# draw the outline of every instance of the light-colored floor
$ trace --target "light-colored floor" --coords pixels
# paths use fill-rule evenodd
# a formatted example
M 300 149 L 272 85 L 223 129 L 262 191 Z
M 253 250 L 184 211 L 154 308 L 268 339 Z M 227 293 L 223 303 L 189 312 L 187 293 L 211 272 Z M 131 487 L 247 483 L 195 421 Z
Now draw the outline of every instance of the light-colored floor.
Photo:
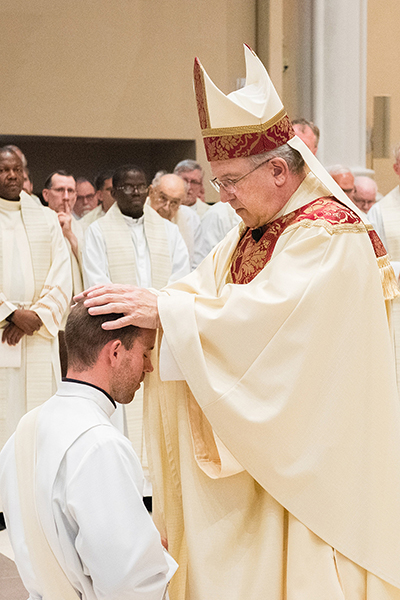
M 0 532 L 0 600 L 26 600 L 29 594 L 24 587 L 20 578 L 14 562 L 13 561 L 13 554 L 9 540 L 8 535 L 6 530 Z
M 11 559 L 14 560 L 14 556 L 9 539 L 7 532 L 7 530 L 2 530 L 4 531 L 0 531 L 0 554 L 2 554 Z

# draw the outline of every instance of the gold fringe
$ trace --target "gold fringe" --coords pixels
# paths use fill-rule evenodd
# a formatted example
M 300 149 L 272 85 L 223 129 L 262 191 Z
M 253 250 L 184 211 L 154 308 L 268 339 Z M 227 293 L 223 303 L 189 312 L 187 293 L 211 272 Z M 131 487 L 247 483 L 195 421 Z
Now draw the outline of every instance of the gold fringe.
M 382 287 L 385 300 L 392 300 L 400 295 L 398 284 L 396 279 L 394 271 L 390 263 L 388 255 L 377 258 L 377 263 L 380 271 Z

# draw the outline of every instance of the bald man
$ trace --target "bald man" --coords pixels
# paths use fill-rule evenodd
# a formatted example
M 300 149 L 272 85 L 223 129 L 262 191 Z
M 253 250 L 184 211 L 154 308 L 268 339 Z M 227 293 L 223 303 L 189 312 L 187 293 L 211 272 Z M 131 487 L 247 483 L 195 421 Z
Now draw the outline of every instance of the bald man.
M 331 167 L 328 171 L 332 178 L 336 181 L 339 186 L 350 199 L 353 200 L 354 192 L 354 177 L 350 169 L 341 165 L 336 165 Z
M 149 200 L 150 206 L 160 214 L 164 218 L 177 225 L 188 249 L 190 260 L 191 269 L 196 268 L 204 258 L 207 253 L 205 249 L 200 220 L 196 212 L 185 205 L 187 194 L 187 185 L 183 178 L 175 174 L 165 174 L 160 177 L 156 175 L 149 189 Z
M 359 176 L 354 179 L 354 186 L 355 188 L 353 197 L 353 201 L 360 210 L 367 214 L 368 212 L 376 202 L 377 192 L 378 191 L 376 182 L 369 177 L 363 176 Z

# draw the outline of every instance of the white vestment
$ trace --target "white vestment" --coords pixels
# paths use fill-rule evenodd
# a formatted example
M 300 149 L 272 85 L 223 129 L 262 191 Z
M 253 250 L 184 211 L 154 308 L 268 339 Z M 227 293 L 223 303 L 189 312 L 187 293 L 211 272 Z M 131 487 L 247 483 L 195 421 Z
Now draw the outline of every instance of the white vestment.
M 202 219 L 202 231 L 206 252 L 210 252 L 219 242 L 223 240 L 226 234 L 235 226 L 239 224 L 241 220 L 229 203 L 217 202 L 207 212 Z
M 83 255 L 83 271 L 85 288 L 98 284 L 111 283 L 111 278 L 109 269 L 107 248 L 104 235 L 97 219 L 86 231 Z M 149 246 L 145 233 L 144 216 L 137 219 L 122 215 L 126 228 L 130 233 L 136 269 L 137 285 L 144 287 L 156 287 L 153 282 L 152 277 Z M 175 281 L 187 274 L 190 270 L 188 252 L 184 242 L 177 226 L 164 219 L 165 234 L 167 238 L 169 254 L 171 265 L 171 271 L 166 278 L 171 282 Z M 129 280 L 124 283 L 131 283 Z
M 397 186 L 378 202 L 374 204 L 368 213 L 368 218 L 374 226 L 388 252 L 393 268 L 398 279 L 400 275 L 400 187 Z M 400 391 L 400 299 L 398 296 L 393 303 L 393 328 L 395 348 L 397 379 L 398 387 Z
M 253 279 L 243 284 L 232 284 L 231 265 L 240 237 L 240 227 L 233 229 L 193 273 L 159 293 L 158 308 L 167 348 L 161 348 L 161 364 L 157 365 L 158 352 L 153 352 L 154 372 L 146 379 L 145 394 L 146 439 L 153 486 L 153 514 L 159 530 L 168 537 L 170 551 L 181 565 L 170 588 L 171 600 L 384 600 L 400 599 L 400 408 L 396 389 L 394 363 L 380 271 L 365 224 L 345 207 L 335 207 L 333 220 L 321 199 L 321 214 L 304 207 L 328 192 L 310 173 L 277 217 L 299 210 L 304 217 L 286 228 L 275 240 L 271 257 Z M 175 370 L 162 364 L 169 353 L 178 366 Z M 242 260 L 243 271 L 255 264 Z M 261 247 L 259 261 L 266 255 L 265 247 Z M 276 231 L 275 220 L 266 233 Z
M 60 378 L 60 366 L 58 352 L 58 332 L 71 297 L 71 272 L 68 252 L 55 212 L 38 204 L 25 193 L 18 202 L 0 199 L 0 335 L 8 323 L 4 320 L 19 307 L 35 311 L 44 323 L 39 331 L 30 336 L 24 335 L 17 347 L 11 347 L 2 342 L 0 348 L 0 449 L 14 431 L 18 422 L 25 412 L 39 404 L 53 393 Z
M 36 477 L 36 496 L 39 518 L 52 550 L 68 578 L 83 600 L 162 600 L 168 582 L 176 569 L 176 564 L 162 548 L 160 537 L 142 501 L 143 476 L 139 462 L 129 442 L 110 422 L 110 416 L 115 409 L 111 401 L 103 391 L 90 385 L 66 381 L 61 383 L 57 392 L 42 408 L 39 415 L 37 433 L 38 447 Z M 14 435 L 8 442 L 0 455 L 0 486 L 8 530 L 19 572 L 32 600 L 40 600 L 42 596 L 40 586 L 31 566 L 21 518 L 16 471 Z
M 204 202 L 199 198 L 197 198 L 195 203 L 189 207 L 196 212 L 201 220 L 205 213 L 209 210 L 210 206 Z
M 83 216 L 81 220 L 80 221 L 80 225 L 82 226 L 84 233 L 89 226 L 89 225 L 106 214 L 103 209 L 103 207 L 100 203 L 99 205 L 89 212 Z
M 190 207 L 183 205 L 181 205 L 172 220 L 178 227 L 181 234 L 185 242 L 189 252 L 190 264 L 192 270 L 196 268 L 204 258 L 207 253 L 205 249 L 200 219 L 196 212 Z

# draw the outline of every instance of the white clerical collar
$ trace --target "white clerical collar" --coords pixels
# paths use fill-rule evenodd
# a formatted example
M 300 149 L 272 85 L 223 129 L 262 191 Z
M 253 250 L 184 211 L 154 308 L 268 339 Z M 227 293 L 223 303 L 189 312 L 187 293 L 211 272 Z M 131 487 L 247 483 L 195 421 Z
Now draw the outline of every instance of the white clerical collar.
M 0 198 L 0 208 L 3 208 L 4 210 L 17 211 L 21 209 L 21 201 L 19 200 L 9 200 L 2 198 Z
M 106 414 L 109 418 L 114 413 L 116 409 L 112 399 L 108 393 L 98 387 L 83 381 L 73 380 L 67 378 L 58 385 L 57 395 L 62 396 L 81 397 L 95 402 Z
M 125 215 L 121 213 L 125 221 L 129 227 L 134 227 L 143 226 L 144 224 L 144 213 L 140 218 L 136 219 L 135 219 L 129 216 Z

